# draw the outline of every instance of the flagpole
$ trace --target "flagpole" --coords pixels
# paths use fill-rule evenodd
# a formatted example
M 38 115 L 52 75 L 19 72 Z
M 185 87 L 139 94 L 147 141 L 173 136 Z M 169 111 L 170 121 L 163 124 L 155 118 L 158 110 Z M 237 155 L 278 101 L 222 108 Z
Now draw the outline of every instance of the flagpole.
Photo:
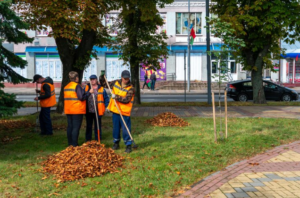
M 188 31 L 188 77 L 187 75 L 188 79 L 188 92 L 190 92 L 190 0 L 188 0 L 188 26 L 187 31 L 188 29 L 187 33 Z
M 211 61 L 210 54 L 208 53 L 210 50 L 210 25 L 208 21 L 206 19 L 206 44 L 207 62 L 207 93 L 208 97 L 207 100 L 208 104 L 210 104 L 212 103 L 211 88 Z M 206 0 L 206 16 L 208 19 L 209 15 L 209 0 Z

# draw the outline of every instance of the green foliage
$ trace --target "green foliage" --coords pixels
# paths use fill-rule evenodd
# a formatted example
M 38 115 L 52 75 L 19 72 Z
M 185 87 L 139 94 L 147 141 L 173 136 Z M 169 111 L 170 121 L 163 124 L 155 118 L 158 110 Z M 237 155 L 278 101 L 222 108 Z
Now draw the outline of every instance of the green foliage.
M 0 90 L 0 118 L 5 117 L 11 116 L 16 113 L 18 108 L 22 107 L 23 103 L 24 102 L 16 101 L 15 98 L 16 98 L 15 94 L 11 94 L 5 93 L 1 88 Z M 0 84 L 4 85 L 1 83 L 0 83 Z
M 236 53 L 241 47 L 245 47 L 245 42 L 241 39 L 235 37 L 235 31 L 232 27 L 231 23 L 224 22 L 219 18 L 215 18 L 211 19 L 207 18 L 205 19 L 211 24 L 213 24 L 213 29 L 212 27 L 211 33 L 217 37 L 218 37 L 226 44 L 221 44 L 221 49 L 220 51 L 216 51 L 208 52 L 210 55 L 214 55 L 216 57 L 216 61 L 219 65 L 219 67 L 217 67 L 218 72 L 212 76 L 218 83 L 219 85 L 219 90 L 222 83 L 229 80 L 230 70 L 228 67 L 228 56 L 233 57 L 238 60 Z
M 122 8 L 117 21 L 116 26 L 120 31 L 117 36 L 115 42 L 114 50 L 123 52 L 120 58 L 124 61 L 125 65 L 126 64 L 130 63 L 131 67 L 138 67 L 140 63 L 147 63 L 148 65 L 152 65 L 153 70 L 160 69 L 159 60 L 168 56 L 168 52 L 167 45 L 165 41 L 167 37 L 165 33 L 157 34 L 155 32 L 158 26 L 163 25 L 163 21 L 159 14 L 159 12 L 157 9 L 157 4 L 162 8 L 165 4 L 172 3 L 173 0 L 127 0 L 122 0 L 120 4 Z
M 29 82 L 30 80 L 23 77 L 16 73 L 12 68 L 17 68 L 15 67 L 24 68 L 27 64 L 27 62 L 13 53 L 6 49 L 2 45 L 3 41 L 10 42 L 17 44 L 27 42 L 31 42 L 33 39 L 30 38 L 24 33 L 18 30 L 23 29 L 28 29 L 28 24 L 24 23 L 20 17 L 16 16 L 16 14 L 10 9 L 11 5 L 9 1 L 2 1 L 0 4 L 0 13 L 2 22 L 0 24 L 0 86 L 0 117 L 10 116 L 17 112 L 17 108 L 19 108 L 22 106 L 22 102 L 15 101 L 15 94 L 8 94 L 3 91 L 4 86 L 3 82 L 5 81 L 14 83 L 14 84 L 26 82 Z
M 241 0 L 230 0 L 226 1 L 220 0 L 213 0 L 214 3 L 211 8 L 211 11 L 215 14 L 223 21 L 230 23 L 234 31 L 233 33 L 236 38 L 244 41 L 245 45 L 238 48 L 236 48 L 236 44 L 225 42 L 231 49 L 235 49 L 235 54 L 238 59 L 237 60 L 244 65 L 244 69 L 250 71 L 260 69 L 269 68 L 273 69 L 272 59 L 280 59 L 280 54 L 284 52 L 284 49 L 280 49 L 280 44 L 279 40 L 281 39 L 288 43 L 292 44 L 296 40 L 300 40 L 300 22 L 299 18 L 300 6 L 298 0 L 287 1 L 283 0 L 270 1 L 262 0 L 247 1 Z M 259 59 L 263 57 L 262 61 Z M 260 65 L 261 62 L 262 68 Z
M 107 31 L 107 29 L 102 22 L 103 17 L 112 10 L 118 10 L 117 1 L 103 0 L 97 0 L 89 1 L 91 0 L 75 1 L 62 1 L 56 0 L 52 1 L 44 0 L 35 1 L 29 0 L 19 0 L 17 5 L 15 3 L 15 9 L 21 11 L 24 18 L 30 24 L 30 28 L 36 30 L 42 30 L 51 27 L 53 31 L 49 32 L 49 36 L 55 38 L 59 54 L 61 58 L 64 67 L 72 67 L 82 71 L 88 65 L 91 60 L 91 57 L 97 57 L 96 51 L 93 50 L 93 46 L 98 46 L 102 47 L 110 44 L 110 37 Z

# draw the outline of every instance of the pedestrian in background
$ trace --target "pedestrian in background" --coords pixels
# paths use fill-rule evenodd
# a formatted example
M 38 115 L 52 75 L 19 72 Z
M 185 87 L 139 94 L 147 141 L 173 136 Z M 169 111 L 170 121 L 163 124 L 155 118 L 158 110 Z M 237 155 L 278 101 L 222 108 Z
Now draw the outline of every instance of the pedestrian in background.
M 151 83 L 151 90 L 153 90 L 153 92 L 155 88 L 156 76 L 155 72 L 153 72 L 150 77 Z
M 147 74 L 147 70 L 145 70 L 144 81 L 143 87 L 142 90 L 144 89 L 145 85 L 146 85 L 149 90 L 151 88 L 148 86 L 149 80 Z
M 68 125 L 67 130 L 68 145 L 77 146 L 78 146 L 78 141 L 79 133 L 81 126 L 83 118 L 83 115 L 86 114 L 86 100 L 85 91 L 81 86 L 79 83 L 79 76 L 77 72 L 73 71 L 72 70 L 69 74 L 70 83 L 64 87 L 64 112 L 67 116 Z

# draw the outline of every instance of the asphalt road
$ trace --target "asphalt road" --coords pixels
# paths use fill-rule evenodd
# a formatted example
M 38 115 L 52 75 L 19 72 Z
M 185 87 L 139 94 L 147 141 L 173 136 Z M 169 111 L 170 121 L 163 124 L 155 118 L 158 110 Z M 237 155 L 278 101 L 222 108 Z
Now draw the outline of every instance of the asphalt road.
M 142 102 L 184 102 L 185 100 L 184 95 L 141 95 L 141 98 Z M 187 95 L 186 97 L 186 101 L 189 102 L 207 102 L 207 94 L 200 94 L 198 95 Z M 17 95 L 17 100 L 20 101 L 35 101 L 33 100 L 36 96 L 34 95 Z M 224 101 L 224 95 L 221 95 L 221 100 Z M 219 98 L 218 94 L 217 96 L 216 94 L 215 99 L 218 100 Z M 230 98 L 228 98 L 228 101 L 234 101 Z M 56 94 L 57 101 L 59 96 L 57 95 Z

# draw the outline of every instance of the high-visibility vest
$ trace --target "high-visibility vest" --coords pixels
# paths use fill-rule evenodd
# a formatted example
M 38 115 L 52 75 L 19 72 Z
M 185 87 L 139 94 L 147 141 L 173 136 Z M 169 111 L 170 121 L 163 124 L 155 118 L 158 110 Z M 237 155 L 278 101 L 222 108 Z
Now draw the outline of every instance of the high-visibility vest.
M 122 115 L 126 116 L 130 116 L 133 104 L 134 98 L 134 96 L 132 96 L 132 98 L 130 102 L 126 104 L 116 101 L 117 104 L 120 110 Z M 124 87 L 126 88 L 121 88 L 121 86 L 118 81 L 116 81 L 113 87 L 112 92 L 113 94 L 121 96 L 121 97 L 125 97 L 126 96 L 128 91 L 132 88 L 132 86 Z M 111 112 L 118 114 L 119 114 L 119 112 L 114 102 L 114 99 L 111 98 L 110 101 L 108 108 Z
M 49 98 L 43 99 L 40 100 L 40 106 L 43 107 L 53 107 L 56 103 L 56 99 L 54 85 L 49 83 L 42 83 L 41 88 L 40 96 L 44 96 L 45 94 L 45 90 L 43 88 L 44 85 L 46 84 L 50 86 L 50 88 L 51 96 Z
M 100 116 L 104 115 L 105 109 L 104 98 L 103 94 L 104 88 L 102 87 L 101 86 L 98 90 L 97 100 L 96 102 L 98 109 L 98 115 Z M 86 92 L 89 91 L 90 87 L 89 85 L 86 85 L 85 90 Z
M 86 114 L 86 101 L 80 101 L 78 98 L 76 91 L 76 86 L 79 84 L 75 82 L 70 82 L 69 84 L 64 87 L 64 113 L 67 114 Z

